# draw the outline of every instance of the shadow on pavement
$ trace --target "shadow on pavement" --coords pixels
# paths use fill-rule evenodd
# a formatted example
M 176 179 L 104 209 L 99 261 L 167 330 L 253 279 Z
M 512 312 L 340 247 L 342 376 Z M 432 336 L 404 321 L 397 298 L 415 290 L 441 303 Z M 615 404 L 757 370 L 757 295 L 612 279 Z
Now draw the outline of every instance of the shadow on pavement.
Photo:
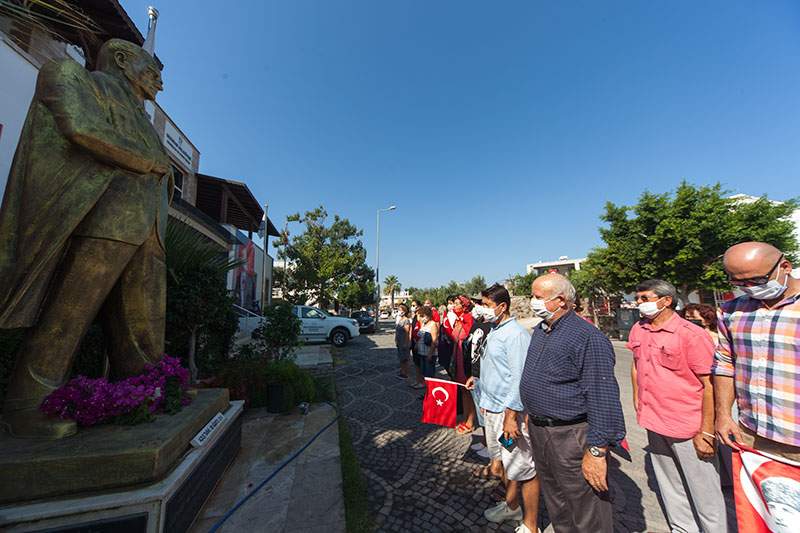
M 421 423 L 422 403 L 419 398 L 421 392 L 408 387 L 408 382 L 394 377 L 397 361 L 391 325 L 383 324 L 377 333 L 360 336 L 338 351 L 338 358 L 346 363 L 334 366 L 339 405 L 353 441 L 353 445 L 369 486 L 369 500 L 380 531 L 513 531 L 517 524 L 509 522 L 501 524 L 487 523 L 482 512 L 493 504 L 488 497 L 496 482 L 474 478 L 471 473 L 488 463 L 469 448 L 483 437 L 479 430 L 470 435 L 458 435 L 453 429 Z M 652 530 L 645 517 L 642 488 L 627 474 L 621 470 L 619 461 L 612 456 L 609 478 L 614 508 L 615 530 L 622 532 Z M 541 529 L 552 531 L 543 501 L 541 501 L 539 521 Z

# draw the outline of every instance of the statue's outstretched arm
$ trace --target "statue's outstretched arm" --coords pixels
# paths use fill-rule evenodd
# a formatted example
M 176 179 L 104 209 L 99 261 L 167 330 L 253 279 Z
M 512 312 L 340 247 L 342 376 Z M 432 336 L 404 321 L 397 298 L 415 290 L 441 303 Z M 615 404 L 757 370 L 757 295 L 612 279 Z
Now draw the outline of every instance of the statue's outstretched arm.
M 50 61 L 41 69 L 37 85 L 37 96 L 52 113 L 63 135 L 69 140 L 88 152 L 95 158 L 109 165 L 119 167 L 140 174 L 154 173 L 165 174 L 169 169 L 168 161 L 144 142 L 136 142 L 129 136 L 131 132 L 120 132 L 111 124 L 112 117 L 108 105 L 118 105 L 108 101 L 100 92 L 88 72 L 77 63 L 71 60 Z

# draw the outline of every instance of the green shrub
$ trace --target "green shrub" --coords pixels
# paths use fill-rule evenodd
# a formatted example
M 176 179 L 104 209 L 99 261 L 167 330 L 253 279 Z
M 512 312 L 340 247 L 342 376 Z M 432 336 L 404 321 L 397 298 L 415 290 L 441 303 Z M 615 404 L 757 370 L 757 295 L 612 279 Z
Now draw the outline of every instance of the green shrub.
M 90 378 L 95 378 L 104 377 L 103 372 L 106 355 L 102 328 L 97 324 L 93 324 L 89 328 L 78 350 L 71 372 L 71 379 L 80 375 Z
M 224 273 L 217 272 L 215 267 L 208 265 L 202 265 L 191 270 L 172 274 L 167 276 L 166 340 L 167 352 L 172 356 L 181 358 L 182 364 L 191 368 L 189 348 L 189 340 L 193 330 L 196 335 L 194 362 L 200 372 L 210 369 L 212 359 L 222 358 L 227 355 L 238 326 L 238 319 L 232 306 L 233 300 L 228 294 Z
M 70 379 L 80 375 L 92 378 L 103 377 L 103 369 L 105 361 L 105 351 L 102 330 L 98 324 L 93 324 L 88 330 L 77 352 L 71 371 Z M 0 330 L 0 402 L 2 402 L 25 332 L 25 328 Z
M 16 356 L 23 339 L 25 329 L 9 329 L 7 330 L 0 330 L 0 402 L 4 397 L 5 391 L 15 362 Z
M 251 335 L 255 341 L 249 345 L 254 357 L 264 357 L 268 359 L 293 359 L 295 350 L 299 344 L 301 320 L 296 316 L 291 304 L 283 303 L 272 307 L 266 308 L 263 313 L 264 319 L 263 323 L 256 328 Z
M 335 394 L 333 377 L 330 375 L 325 375 L 321 376 L 312 377 L 314 389 L 313 402 L 321 402 L 328 401 L 333 402 L 335 399 Z
M 304 400 L 308 402 L 314 401 L 315 391 L 314 381 L 306 371 L 300 369 L 293 361 L 287 360 L 267 361 L 263 359 L 229 359 L 218 363 L 215 369 L 216 380 L 214 386 L 228 388 L 232 400 L 244 400 L 247 408 L 263 407 L 267 405 L 267 389 L 269 385 L 281 385 L 283 389 L 283 411 L 288 411 Z

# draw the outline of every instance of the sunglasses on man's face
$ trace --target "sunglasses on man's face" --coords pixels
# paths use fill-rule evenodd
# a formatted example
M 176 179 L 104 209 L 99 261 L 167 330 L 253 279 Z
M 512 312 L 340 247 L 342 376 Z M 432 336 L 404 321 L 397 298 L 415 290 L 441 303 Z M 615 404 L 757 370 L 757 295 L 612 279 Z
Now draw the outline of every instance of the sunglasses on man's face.
M 766 275 L 762 276 L 755 277 L 742 279 L 734 279 L 729 277 L 728 280 L 729 283 L 735 286 L 748 286 L 761 285 L 767 283 L 770 279 L 773 273 L 785 256 L 782 253 L 779 259 Z

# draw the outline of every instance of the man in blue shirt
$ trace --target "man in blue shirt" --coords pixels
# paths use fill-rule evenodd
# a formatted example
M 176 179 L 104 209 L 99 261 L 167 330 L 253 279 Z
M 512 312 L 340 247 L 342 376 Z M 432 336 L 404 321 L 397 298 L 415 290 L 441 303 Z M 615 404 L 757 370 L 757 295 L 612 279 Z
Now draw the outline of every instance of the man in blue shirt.
M 503 467 L 503 480 L 506 487 L 506 500 L 487 510 L 483 515 L 490 521 L 499 523 L 508 520 L 523 520 L 522 524 L 515 530 L 520 533 L 536 533 L 539 496 L 539 486 L 532 454 L 531 443 L 522 411 L 519 386 L 530 336 L 524 328 L 509 314 L 510 298 L 508 291 L 502 286 L 495 284 L 482 292 L 483 319 L 494 325 L 487 336 L 480 371 L 481 393 L 479 406 L 484 414 L 486 438 L 490 458 L 494 460 L 501 459 Z M 499 443 L 500 438 L 513 439 L 513 444 L 506 448 Z M 523 505 L 520 506 L 518 490 L 522 493 Z
M 533 331 L 520 384 L 521 400 L 528 418 L 534 457 L 545 501 L 554 529 L 559 531 L 613 532 L 612 508 L 607 480 L 607 451 L 609 446 L 619 444 L 626 434 L 618 386 L 614 373 L 615 355 L 611 343 L 595 326 L 578 316 L 572 309 L 575 298 L 575 289 L 566 278 L 557 274 L 548 274 L 537 278 L 532 285 L 531 309 L 544 321 Z

